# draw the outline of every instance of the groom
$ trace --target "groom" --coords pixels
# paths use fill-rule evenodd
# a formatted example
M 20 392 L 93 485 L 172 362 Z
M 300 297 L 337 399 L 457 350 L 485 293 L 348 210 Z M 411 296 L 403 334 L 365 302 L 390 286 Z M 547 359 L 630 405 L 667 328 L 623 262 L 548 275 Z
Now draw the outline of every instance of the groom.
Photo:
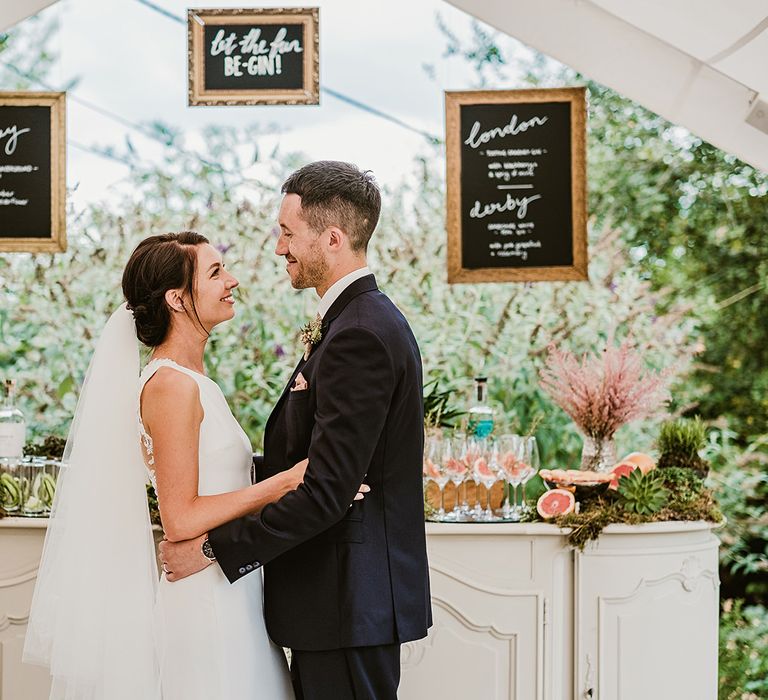
M 294 289 L 314 288 L 319 296 L 318 319 L 304 333 L 305 351 L 266 425 L 263 459 L 256 459 L 257 479 L 269 477 L 308 457 L 310 462 L 302 486 L 255 514 L 213 529 L 203 547 L 232 582 L 264 566 L 266 624 L 273 641 L 292 650 L 291 673 L 297 700 L 395 700 L 400 676 L 400 643 L 424 637 L 432 621 L 423 517 L 422 470 L 423 434 L 422 371 L 418 346 L 404 316 L 378 288 L 366 262 L 366 248 L 377 223 L 381 205 L 380 193 L 371 175 L 346 162 L 322 161 L 303 166 L 284 183 L 276 254 L 283 257 Z M 193 573 L 210 563 L 192 542 L 175 545 L 164 543 L 162 555 L 177 579 Z M 363 501 L 352 501 L 362 481 L 372 488 Z

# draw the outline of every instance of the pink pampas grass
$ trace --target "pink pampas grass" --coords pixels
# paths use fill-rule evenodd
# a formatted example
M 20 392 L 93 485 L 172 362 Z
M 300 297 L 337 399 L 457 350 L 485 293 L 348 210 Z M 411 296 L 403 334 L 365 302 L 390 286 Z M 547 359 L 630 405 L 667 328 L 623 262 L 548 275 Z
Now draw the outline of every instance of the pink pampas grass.
M 569 415 L 584 434 L 595 439 L 610 439 L 622 424 L 652 415 L 671 399 L 668 389 L 669 371 L 655 372 L 645 368 L 639 353 L 626 341 L 616 348 L 612 343 L 599 355 L 583 355 L 580 361 L 571 353 L 550 345 L 545 366 L 540 373 L 540 385 L 553 401 Z

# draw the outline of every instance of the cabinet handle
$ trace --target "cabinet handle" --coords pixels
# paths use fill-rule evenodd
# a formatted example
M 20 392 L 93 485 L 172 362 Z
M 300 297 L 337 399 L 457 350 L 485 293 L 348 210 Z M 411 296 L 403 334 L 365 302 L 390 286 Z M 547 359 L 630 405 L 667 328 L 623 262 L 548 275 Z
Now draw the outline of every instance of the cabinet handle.
M 595 696 L 595 690 L 593 685 L 594 681 L 594 676 L 592 666 L 592 661 L 591 657 L 588 653 L 586 656 L 586 663 L 585 684 L 588 688 L 583 693 L 583 697 L 587 700 L 592 700 Z

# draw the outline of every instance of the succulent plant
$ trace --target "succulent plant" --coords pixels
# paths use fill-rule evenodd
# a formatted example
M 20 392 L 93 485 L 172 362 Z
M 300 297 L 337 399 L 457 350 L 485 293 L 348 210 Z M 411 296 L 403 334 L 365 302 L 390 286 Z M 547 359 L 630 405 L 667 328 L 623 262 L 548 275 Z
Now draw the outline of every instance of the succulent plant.
M 627 476 L 619 480 L 618 494 L 626 511 L 643 515 L 648 515 L 658 512 L 666 503 L 670 492 L 664 487 L 661 475 L 653 472 L 653 471 L 643 474 L 640 469 L 636 469 Z
M 693 419 L 680 419 L 663 423 L 660 429 L 657 445 L 660 454 L 657 466 L 661 468 L 668 468 L 679 467 L 692 469 L 702 477 L 706 476 L 710 465 L 699 454 L 706 444 L 706 430 L 702 421 L 697 417 Z

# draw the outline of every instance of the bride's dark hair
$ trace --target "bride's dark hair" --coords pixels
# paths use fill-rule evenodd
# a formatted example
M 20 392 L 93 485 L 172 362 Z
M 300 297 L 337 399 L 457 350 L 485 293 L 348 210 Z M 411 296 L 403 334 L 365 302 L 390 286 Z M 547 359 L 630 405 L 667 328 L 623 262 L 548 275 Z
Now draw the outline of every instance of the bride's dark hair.
M 133 252 L 123 272 L 122 288 L 128 309 L 132 310 L 135 321 L 137 336 L 142 343 L 150 347 L 156 347 L 164 340 L 170 327 L 171 313 L 164 294 L 171 289 L 183 289 L 189 294 L 195 319 L 200 323 L 194 303 L 194 284 L 197 260 L 195 246 L 209 242 L 207 238 L 195 232 L 185 231 L 178 233 L 169 233 L 148 237 L 140 243 Z

